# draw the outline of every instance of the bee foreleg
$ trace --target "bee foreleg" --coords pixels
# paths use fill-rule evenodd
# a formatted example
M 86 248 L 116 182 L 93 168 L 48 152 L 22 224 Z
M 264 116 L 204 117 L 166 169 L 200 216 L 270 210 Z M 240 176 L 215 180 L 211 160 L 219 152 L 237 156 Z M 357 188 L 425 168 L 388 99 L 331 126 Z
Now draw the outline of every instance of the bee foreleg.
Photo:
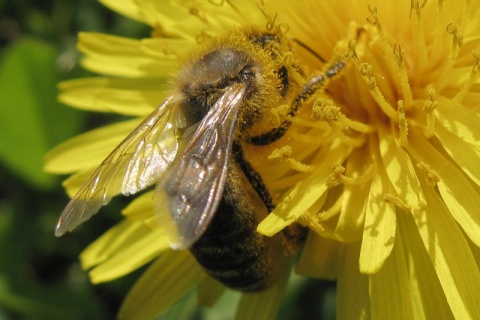
M 269 192 L 260 175 L 244 157 L 242 148 L 240 144 L 233 142 L 232 152 L 237 162 L 240 166 L 245 175 L 250 183 L 264 203 L 269 213 L 274 210 L 275 206 L 271 196 Z
M 290 110 L 287 115 L 289 117 L 294 117 L 302 105 L 315 94 L 320 91 L 325 89 L 331 79 L 338 75 L 345 66 L 346 64 L 343 60 L 339 60 L 328 67 L 325 71 L 310 78 L 310 79 L 302 88 L 299 93 L 294 99 L 290 107 Z M 279 126 L 266 133 L 248 138 L 247 142 L 256 145 L 267 145 L 276 141 L 282 137 L 288 129 L 291 124 L 291 120 L 284 120 Z

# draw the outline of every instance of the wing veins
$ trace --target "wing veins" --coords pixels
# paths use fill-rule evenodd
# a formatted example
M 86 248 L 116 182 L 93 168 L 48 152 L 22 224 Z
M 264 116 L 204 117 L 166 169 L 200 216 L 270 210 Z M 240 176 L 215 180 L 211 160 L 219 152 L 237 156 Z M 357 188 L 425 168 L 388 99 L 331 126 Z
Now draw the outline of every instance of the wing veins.
M 185 148 L 181 157 L 170 169 L 162 183 L 157 186 L 156 195 L 163 194 L 162 201 L 155 201 L 155 208 L 157 216 L 168 235 L 173 248 L 180 249 L 189 247 L 204 233 L 216 211 L 222 197 L 227 175 L 229 161 L 234 138 L 234 129 L 238 112 L 244 99 L 245 89 L 245 84 L 237 84 L 230 87 L 211 108 L 200 124 Z
M 178 111 L 178 107 L 172 102 L 173 97 L 169 97 L 133 130 L 102 162 L 81 187 L 63 211 L 57 224 L 55 235 L 59 236 L 73 229 L 96 213 L 102 206 L 107 204 L 113 196 L 121 192 L 125 194 L 132 194 L 154 182 L 148 181 L 140 184 L 138 189 L 138 177 L 146 174 L 152 176 L 149 178 L 155 178 L 150 171 L 135 171 L 143 163 L 150 165 L 153 159 L 141 160 L 142 153 L 146 156 L 145 147 L 150 142 L 156 146 L 162 142 L 155 139 L 163 136 L 173 139 L 177 134 L 175 126 L 168 126 Z M 169 165 L 175 156 L 178 144 L 174 141 L 169 152 L 174 153 L 168 163 L 163 157 L 165 167 Z M 166 129 L 173 130 L 166 134 Z M 125 186 L 132 188 L 126 191 Z M 155 174 L 160 176 L 161 172 Z M 130 187 L 135 184 L 135 188 Z

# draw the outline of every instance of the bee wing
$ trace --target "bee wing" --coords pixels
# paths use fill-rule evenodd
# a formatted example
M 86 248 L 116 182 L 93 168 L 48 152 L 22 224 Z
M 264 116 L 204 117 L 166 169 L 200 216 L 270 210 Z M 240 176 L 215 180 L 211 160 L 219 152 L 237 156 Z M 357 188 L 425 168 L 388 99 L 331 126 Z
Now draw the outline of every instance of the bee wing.
M 174 97 L 170 97 L 157 108 L 114 149 L 86 181 L 68 204 L 62 213 L 57 224 L 55 234 L 60 236 L 67 232 L 72 230 L 98 212 L 101 207 L 109 202 L 111 198 L 121 192 L 125 195 L 133 194 L 149 186 L 157 181 L 176 156 L 178 145 L 178 128 L 185 126 L 185 120 L 181 116 L 179 108 L 176 103 L 172 101 Z
M 172 248 L 179 249 L 189 248 L 204 233 L 216 211 L 222 197 L 227 174 L 227 169 L 232 147 L 234 130 L 237 114 L 245 93 L 245 85 L 234 85 L 216 102 L 200 123 L 186 147 L 182 155 L 170 168 L 162 182 L 158 184 L 154 198 L 155 210 L 161 226 L 169 237 Z

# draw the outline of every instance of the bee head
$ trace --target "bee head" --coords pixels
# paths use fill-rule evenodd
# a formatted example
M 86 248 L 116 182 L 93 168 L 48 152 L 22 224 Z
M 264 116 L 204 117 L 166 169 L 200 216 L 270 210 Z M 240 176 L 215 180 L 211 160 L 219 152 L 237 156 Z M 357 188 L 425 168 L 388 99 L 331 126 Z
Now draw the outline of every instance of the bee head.
M 206 45 L 206 49 L 188 63 L 179 73 L 177 79 L 177 89 L 183 96 L 183 105 L 193 124 L 202 119 L 225 92 L 229 88 L 236 83 L 242 83 L 246 85 L 242 108 L 239 112 L 238 125 L 243 128 L 248 128 L 259 122 L 271 105 L 285 98 L 289 90 L 290 85 L 288 69 L 284 66 L 281 54 L 282 44 L 280 36 L 271 32 L 263 32 L 254 29 L 232 32 Z

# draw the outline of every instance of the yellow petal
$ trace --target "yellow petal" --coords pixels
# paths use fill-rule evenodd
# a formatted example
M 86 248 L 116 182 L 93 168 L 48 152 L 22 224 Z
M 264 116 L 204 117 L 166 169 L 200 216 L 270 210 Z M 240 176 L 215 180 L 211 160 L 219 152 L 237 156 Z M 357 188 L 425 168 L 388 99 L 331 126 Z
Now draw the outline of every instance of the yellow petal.
M 61 92 L 58 98 L 61 102 L 80 109 L 102 112 L 111 112 L 131 116 L 139 116 L 144 117 L 163 101 L 168 93 L 168 86 L 165 81 L 154 79 L 137 79 L 133 80 L 129 79 L 117 79 L 97 77 L 93 78 L 83 78 L 62 82 L 59 87 Z
M 364 183 L 350 184 L 345 184 L 343 193 L 342 208 L 339 217 L 338 223 L 335 230 L 335 237 L 343 242 L 352 242 L 360 240 L 363 234 L 363 228 L 365 220 L 365 214 L 368 197 L 370 189 L 370 180 Z M 354 150 L 347 160 L 345 175 L 352 178 L 356 179 L 365 174 L 370 170 L 371 165 L 371 161 L 366 161 L 367 148 L 359 148 Z
M 171 37 L 180 37 L 186 39 L 193 39 L 207 28 L 215 34 L 233 26 L 239 26 L 243 21 L 244 25 L 253 20 L 264 21 L 263 17 L 255 1 L 243 1 L 241 4 L 242 11 L 236 10 L 235 6 L 225 6 L 219 5 L 213 2 L 203 2 L 201 3 L 191 2 L 144 0 L 139 6 L 135 1 L 129 0 L 123 0 L 119 2 L 110 0 L 101 0 L 101 2 L 112 9 L 136 20 L 146 23 L 155 28 L 159 28 L 163 34 L 167 34 Z M 240 18 L 243 12 L 248 12 L 249 14 Z
M 452 133 L 448 131 L 440 124 L 435 127 L 435 132 L 442 145 L 451 157 L 468 176 L 478 185 L 480 185 L 480 145 L 473 145 L 466 142 L 456 136 Z M 477 125 L 480 127 L 480 120 Z
M 122 215 L 124 215 L 128 220 L 133 221 L 144 221 L 153 217 L 154 215 L 153 210 L 154 212 L 153 205 L 153 199 L 154 191 L 152 190 L 141 195 L 137 197 L 122 211 Z
M 409 283 L 409 272 L 405 258 L 404 249 L 402 242 L 400 231 L 395 239 L 395 244 L 392 253 L 382 266 L 381 270 L 377 273 L 369 276 L 369 285 L 371 302 L 371 311 L 372 319 L 384 319 L 395 320 L 414 319 L 411 293 Z
M 57 146 L 47 154 L 46 161 L 45 170 L 52 173 L 63 174 L 70 173 L 98 166 L 105 157 L 140 123 L 141 119 L 135 119 L 128 121 L 117 123 L 96 129 L 80 135 Z
M 344 320 L 363 320 L 372 319 L 370 313 L 370 306 L 368 282 L 368 275 L 360 274 L 358 266 L 360 247 L 360 242 L 345 246 L 344 256 L 337 282 L 337 318 Z
M 147 53 L 141 49 L 142 44 L 140 40 L 137 40 L 114 36 L 96 33 L 80 33 L 78 47 L 85 55 L 82 61 L 82 65 L 86 68 L 94 72 L 107 75 L 137 78 L 142 77 L 152 78 L 150 77 L 167 78 L 178 66 L 177 58 L 166 56 L 160 59 Z
M 279 272 L 278 277 L 272 286 L 265 290 L 254 293 L 242 293 L 237 309 L 235 320 L 266 320 L 275 319 L 287 285 L 293 261 L 289 261 L 285 260 L 278 264 L 281 269 Z
M 215 304 L 225 291 L 226 287 L 212 277 L 206 276 L 204 280 L 200 282 L 197 289 L 197 293 L 198 297 L 196 302 L 201 305 L 211 307 Z
M 370 274 L 376 273 L 381 269 L 383 264 L 390 254 L 395 241 L 396 217 L 395 206 L 384 199 L 384 194 L 388 193 L 392 188 L 380 159 L 379 151 L 372 151 L 375 161 L 375 171 L 370 190 L 365 217 L 365 222 L 360 257 L 360 272 Z M 371 143 L 375 146 L 375 141 Z
M 259 225 L 257 231 L 263 235 L 271 236 L 278 232 L 295 221 L 313 205 L 327 189 L 325 182 L 331 172 L 331 165 L 334 163 L 342 163 L 348 154 L 349 149 L 340 143 L 334 143 L 330 149 L 326 148 L 322 149 L 319 160 L 314 163 L 322 164 L 305 179 L 299 182 L 284 196 L 282 201 Z
M 205 274 L 188 250 L 179 251 L 168 250 L 160 258 L 155 261 L 135 284 L 130 291 L 122 305 L 118 318 L 121 319 L 152 319 L 159 315 L 165 311 L 186 294 L 200 281 L 205 277 Z
M 196 42 L 189 40 L 177 38 L 165 38 L 150 38 L 142 39 L 142 50 L 149 54 L 153 56 L 158 55 L 158 58 L 162 58 L 165 56 L 172 56 L 177 58 L 184 59 L 186 52 L 190 52 L 195 49 Z
M 321 237 L 313 232 L 309 232 L 307 240 L 303 248 L 301 256 L 297 264 L 296 271 L 299 274 L 310 277 L 333 280 L 337 278 L 339 267 L 340 269 L 343 262 L 343 253 L 345 245 L 337 241 Z
M 418 180 L 415 173 L 414 168 L 409 157 L 405 151 L 399 146 L 392 133 L 387 131 L 384 126 L 379 126 L 380 142 L 380 152 L 382 156 L 382 161 L 384 165 L 389 179 L 399 198 L 403 202 L 413 210 L 424 207 L 425 203 Z
M 88 269 L 103 262 L 120 250 L 122 250 L 122 245 L 130 239 L 143 235 L 139 223 L 132 223 L 126 220 L 124 220 L 111 228 L 87 247 L 81 254 L 80 257 L 83 269 Z
M 408 265 L 410 280 L 410 291 L 412 294 L 412 301 L 415 314 L 418 319 L 454 319 L 454 318 L 444 292 L 440 284 L 438 277 L 423 243 L 412 216 L 407 214 L 399 214 L 398 218 L 399 228 L 404 246 L 404 250 L 408 261 Z
M 409 144 L 407 147 L 408 152 L 414 157 L 417 162 L 423 161 L 427 164 L 440 175 L 440 180 L 437 185 L 443 200 L 448 208 L 450 212 L 457 222 L 476 245 L 480 246 L 480 210 L 480 203 L 478 200 L 480 196 L 477 188 L 465 177 L 463 173 L 450 163 L 450 160 L 445 157 L 438 151 L 420 134 L 415 130 L 411 130 L 411 134 L 409 140 Z
M 457 226 L 454 219 L 437 192 L 431 187 L 422 182 L 422 187 L 428 203 L 426 214 L 415 214 L 414 218 L 422 239 L 439 279 L 451 309 L 456 319 L 480 319 L 480 273 L 478 267 L 461 230 Z
M 138 228 L 127 237 L 117 240 L 111 241 L 114 248 L 108 258 L 91 270 L 89 274 L 92 282 L 97 283 L 109 281 L 129 273 L 144 265 L 152 260 L 169 247 L 169 242 L 161 229 L 151 230 L 139 222 L 132 223 Z
M 103 4 L 113 10 L 125 16 L 137 21 L 144 22 L 144 18 L 140 9 L 137 1 L 131 0 L 98 0 Z
M 449 99 L 444 98 L 443 96 L 439 96 L 438 99 L 439 103 L 434 112 L 437 119 L 447 130 L 451 132 L 461 140 L 474 145 L 480 146 L 480 112 L 468 108 Z M 477 99 L 477 103 L 480 99 L 480 95 Z
M 74 196 L 89 177 L 90 177 L 94 170 L 94 168 L 90 168 L 90 169 L 76 173 L 70 176 L 62 182 L 62 185 L 66 190 L 67 195 L 71 198 L 75 197 Z M 112 194 L 113 197 L 117 194 Z M 120 193 L 119 191 L 118 194 Z

